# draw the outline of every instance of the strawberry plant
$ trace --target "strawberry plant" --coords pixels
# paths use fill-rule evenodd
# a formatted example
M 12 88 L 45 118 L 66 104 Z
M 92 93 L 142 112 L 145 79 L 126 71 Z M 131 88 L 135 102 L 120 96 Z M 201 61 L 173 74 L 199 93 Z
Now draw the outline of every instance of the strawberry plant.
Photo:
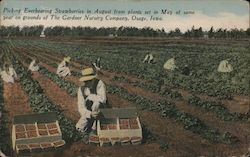
M 52 80 L 57 84 L 60 86 L 58 87 L 65 89 L 69 95 L 70 94 L 72 96 L 76 96 L 77 92 L 77 88 L 78 88 L 74 83 L 67 81 L 63 79 L 56 74 L 49 71 L 45 68 L 41 66 L 39 72 L 45 76 L 46 76 Z
M 3 83 L 4 82 L 0 81 L 0 150 L 4 151 L 2 152 L 6 152 L 10 151 L 11 146 L 9 136 L 10 138 L 10 133 L 9 133 L 7 125 L 8 123 L 6 115 L 4 113 L 4 106 L 3 89 Z
M 117 76 L 115 76 L 111 79 L 114 81 L 124 82 L 132 85 L 136 87 L 140 87 L 141 88 L 155 93 L 159 93 L 160 95 L 165 96 L 172 98 L 182 98 L 182 96 L 179 92 L 175 91 L 172 91 L 172 90 L 168 88 L 169 89 L 163 88 L 165 89 L 161 89 L 161 86 L 164 84 L 159 82 L 161 81 L 153 81 L 145 83 L 139 82 L 140 81 L 133 82 L 129 80 L 122 76 L 121 77 Z
M 217 129 L 211 128 L 199 119 L 187 113 L 181 111 L 174 105 L 176 104 L 163 100 L 165 101 L 155 102 L 150 100 L 146 98 L 128 93 L 125 89 L 109 85 L 107 88 L 108 93 L 116 94 L 134 103 L 141 109 L 146 109 L 150 111 L 154 111 L 160 113 L 162 117 L 174 118 L 177 122 L 179 122 L 183 124 L 185 129 L 192 131 L 194 133 L 198 134 L 204 138 L 209 140 L 213 142 L 219 142 L 227 144 L 234 144 L 238 142 L 239 142 L 238 137 L 234 136 L 227 132 L 225 133 L 220 133 Z M 227 136 L 224 135 L 226 134 Z
M 243 114 L 239 113 L 231 113 L 221 102 L 209 101 L 205 101 L 196 96 L 191 96 L 187 98 L 187 100 L 190 105 L 202 108 L 207 111 L 211 111 L 217 114 L 216 115 L 216 116 L 226 121 L 234 121 L 247 120 L 247 116 Z

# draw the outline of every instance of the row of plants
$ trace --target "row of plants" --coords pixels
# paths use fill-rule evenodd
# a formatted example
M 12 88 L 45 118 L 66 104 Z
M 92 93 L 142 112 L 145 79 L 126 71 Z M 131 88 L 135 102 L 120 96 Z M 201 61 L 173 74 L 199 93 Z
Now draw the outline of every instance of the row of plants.
M 142 123 L 141 122 L 142 126 L 142 131 L 143 141 L 141 142 L 145 143 L 149 143 L 156 142 L 159 144 L 159 150 L 160 148 L 163 152 L 164 151 L 168 150 L 170 146 L 169 145 L 168 141 L 167 141 L 157 134 L 154 133 L 150 128 L 150 127 Z
M 4 100 L 3 93 L 4 95 L 3 83 L 1 79 L 0 82 L 0 150 L 1 150 L 5 152 L 9 150 L 10 148 L 9 138 L 8 140 L 7 137 L 9 137 L 9 134 L 7 126 L 7 117 L 5 117 L 4 110 L 5 105 L 4 104 Z M 3 60 L 4 54 L 4 47 L 6 43 L 7 42 L 3 42 L 5 41 L 0 40 L 0 67 L 4 66 L 3 65 L 4 59 Z
M 40 65 L 40 69 L 39 72 L 45 76 L 49 78 L 53 81 L 61 88 L 66 90 L 68 94 L 72 96 L 76 96 L 77 94 L 77 86 L 73 83 L 69 81 L 67 81 L 63 79 L 56 74 L 52 72 L 51 72 L 45 68 L 41 66 Z
M 9 124 L 9 120 L 6 113 L 5 108 L 4 90 L 4 85 L 2 79 L 0 78 L 1 79 L 0 82 L 0 150 L 7 154 L 9 154 L 11 150 L 11 143 L 10 134 L 8 126 Z M 7 42 L 3 41 L 0 41 L 0 67 L 2 68 L 5 62 L 6 57 L 5 54 L 6 52 L 5 47 L 7 46 Z
M 247 116 L 245 114 L 239 113 L 231 113 L 228 108 L 225 107 L 221 102 L 209 101 L 203 100 L 200 98 L 196 96 L 192 95 L 187 98 L 188 104 L 193 106 L 202 108 L 206 111 L 211 111 L 215 113 L 217 117 L 222 119 L 226 121 L 243 121 L 247 120 Z
M 162 78 L 164 78 L 164 83 L 168 86 L 181 87 L 196 93 L 203 93 L 211 96 L 215 96 L 224 99 L 231 99 L 233 94 L 248 94 L 248 84 L 247 77 L 248 71 L 246 70 L 248 66 L 248 62 L 244 61 L 250 56 L 246 53 L 247 49 L 244 45 L 240 47 L 237 45 L 218 45 L 214 46 L 208 45 L 197 45 L 193 44 L 189 45 L 181 44 L 171 44 L 167 45 L 157 44 L 152 45 L 150 44 L 129 44 L 125 46 L 123 44 L 103 43 L 80 43 L 82 44 L 74 43 L 53 43 L 46 41 L 33 41 L 33 47 L 40 47 L 59 54 L 68 55 L 85 64 L 90 64 L 98 57 L 103 57 L 103 66 L 104 68 L 112 71 L 135 75 L 141 78 L 151 80 L 157 80 L 160 78 L 154 74 L 162 74 Z M 174 56 L 176 58 L 178 67 L 183 67 L 184 64 L 193 63 L 189 65 L 192 72 L 192 76 L 185 76 L 180 74 L 180 68 L 173 72 L 167 72 L 163 71 L 162 66 L 166 59 Z M 228 74 L 222 74 L 217 72 L 216 70 L 220 61 L 226 58 L 230 58 L 230 63 L 234 66 L 234 71 Z M 138 64 L 138 61 L 142 60 L 146 53 L 151 52 L 157 57 L 157 61 L 155 65 Z
M 152 81 L 144 83 L 144 82 L 135 81 L 131 81 L 123 76 L 114 76 L 112 79 L 112 81 L 116 81 L 123 82 L 130 84 L 136 87 L 139 87 L 146 90 L 150 91 L 154 93 L 157 93 L 163 96 L 166 96 L 171 98 L 178 99 L 182 98 L 182 94 L 177 91 L 173 91 L 169 88 L 166 88 L 163 84 L 165 83 L 162 81 Z
M 41 87 L 37 81 L 33 80 L 31 72 L 25 67 L 22 64 L 18 59 L 14 57 L 14 55 L 11 56 L 9 55 L 12 59 L 11 58 L 14 67 L 20 79 L 21 84 L 23 89 L 27 95 L 29 99 L 29 104 L 33 112 L 41 113 L 50 112 L 56 112 L 64 140 L 68 143 L 80 140 L 83 136 L 76 130 L 75 125 L 70 119 L 66 118 L 64 114 L 63 115 L 63 110 L 56 104 L 50 100 L 49 99 L 44 93 Z M 17 56 L 16 52 L 15 56 Z
M 217 142 L 227 144 L 234 144 L 239 142 L 239 139 L 235 136 L 228 132 L 221 133 L 218 129 L 215 129 L 208 126 L 202 121 L 199 119 L 193 116 L 178 109 L 175 104 L 167 101 L 166 100 L 157 102 L 152 101 L 146 98 L 128 93 L 125 89 L 113 86 L 108 85 L 107 88 L 108 93 L 116 94 L 125 99 L 136 104 L 138 108 L 142 109 L 143 110 L 145 109 L 150 111 L 154 111 L 161 114 L 162 117 L 172 118 L 176 120 L 178 122 L 184 125 L 184 128 L 191 131 L 196 134 L 198 134 L 202 137 L 212 142 Z
M 3 83 L 1 79 L 0 82 L 0 150 L 2 150 L 4 152 L 9 152 L 11 147 L 9 136 L 10 138 L 10 136 L 7 125 L 8 124 L 8 120 L 7 119 L 6 114 L 4 114 L 5 110 L 4 112 L 4 105 L 3 88 Z

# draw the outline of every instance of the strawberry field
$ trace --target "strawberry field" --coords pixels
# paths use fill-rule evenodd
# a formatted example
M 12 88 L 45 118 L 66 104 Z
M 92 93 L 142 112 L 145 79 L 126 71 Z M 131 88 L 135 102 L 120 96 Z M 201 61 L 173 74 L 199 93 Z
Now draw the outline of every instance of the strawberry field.
M 87 156 L 173 156 L 238 156 L 244 154 L 250 145 L 249 106 L 249 47 L 248 43 L 243 41 L 232 42 L 212 41 L 195 42 L 176 41 L 156 42 L 152 41 L 142 42 L 110 41 L 63 39 L 32 39 L 0 39 L 0 46 L 1 68 L 3 63 L 8 61 L 12 63 L 20 79 L 13 86 L 0 81 L 0 110 L 2 114 L 0 122 L 0 149 L 11 154 L 11 124 L 14 115 L 20 114 L 56 112 L 66 146 L 63 151 L 48 152 L 44 154 L 37 154 L 33 156 L 76 156 L 80 155 Z M 77 110 L 77 91 L 82 69 L 91 65 L 98 57 L 102 57 L 102 73 L 98 77 L 104 81 L 107 87 L 107 94 L 110 106 L 118 108 L 127 107 L 136 107 L 143 127 L 143 144 L 134 146 L 102 147 L 92 146 L 84 143 L 82 135 L 74 127 L 80 116 Z M 72 76 L 62 78 L 56 75 L 56 68 L 65 56 L 69 56 L 73 59 L 70 64 Z M 227 58 L 234 68 L 232 73 L 217 73 L 219 62 Z M 177 70 L 170 72 L 164 71 L 163 66 L 164 62 L 172 57 L 176 59 Z M 27 70 L 30 62 L 35 57 L 40 60 L 40 71 L 31 73 Z M 146 53 L 153 53 L 156 64 L 141 63 Z M 181 69 L 185 64 L 189 65 L 192 74 L 188 76 L 181 74 Z

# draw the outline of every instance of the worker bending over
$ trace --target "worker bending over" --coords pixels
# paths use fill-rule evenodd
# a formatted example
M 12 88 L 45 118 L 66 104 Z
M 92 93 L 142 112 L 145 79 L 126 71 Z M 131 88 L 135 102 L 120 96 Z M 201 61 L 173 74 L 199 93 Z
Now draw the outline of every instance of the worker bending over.
M 148 63 L 153 64 L 154 57 L 153 56 L 151 53 L 148 53 L 145 57 L 143 61 L 143 63 Z
M 3 72 L 0 68 L 1 79 L 2 78 L 4 82 L 9 83 L 14 83 L 15 80 L 19 80 L 18 79 L 17 75 L 12 65 L 10 65 L 6 63 L 3 68 Z
M 68 66 L 69 66 L 69 63 L 71 58 L 69 57 L 65 57 L 63 61 L 58 65 L 57 71 L 57 75 L 61 77 L 65 77 L 72 74 L 71 73 L 71 72 Z
M 29 70 L 33 72 L 40 70 L 39 69 L 39 60 L 37 59 L 33 59 L 29 66 Z

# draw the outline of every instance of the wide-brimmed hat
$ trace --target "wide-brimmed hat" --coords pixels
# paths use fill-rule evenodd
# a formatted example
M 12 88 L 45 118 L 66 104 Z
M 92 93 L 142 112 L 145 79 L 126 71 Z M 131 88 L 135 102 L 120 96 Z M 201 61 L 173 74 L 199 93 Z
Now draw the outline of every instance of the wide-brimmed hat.
M 88 81 L 93 79 L 96 78 L 97 74 L 96 76 L 96 73 L 93 68 L 85 68 L 87 69 L 83 69 L 82 72 L 82 77 L 78 80 L 83 81 Z
M 66 62 L 70 62 L 71 57 L 64 57 L 64 61 Z

